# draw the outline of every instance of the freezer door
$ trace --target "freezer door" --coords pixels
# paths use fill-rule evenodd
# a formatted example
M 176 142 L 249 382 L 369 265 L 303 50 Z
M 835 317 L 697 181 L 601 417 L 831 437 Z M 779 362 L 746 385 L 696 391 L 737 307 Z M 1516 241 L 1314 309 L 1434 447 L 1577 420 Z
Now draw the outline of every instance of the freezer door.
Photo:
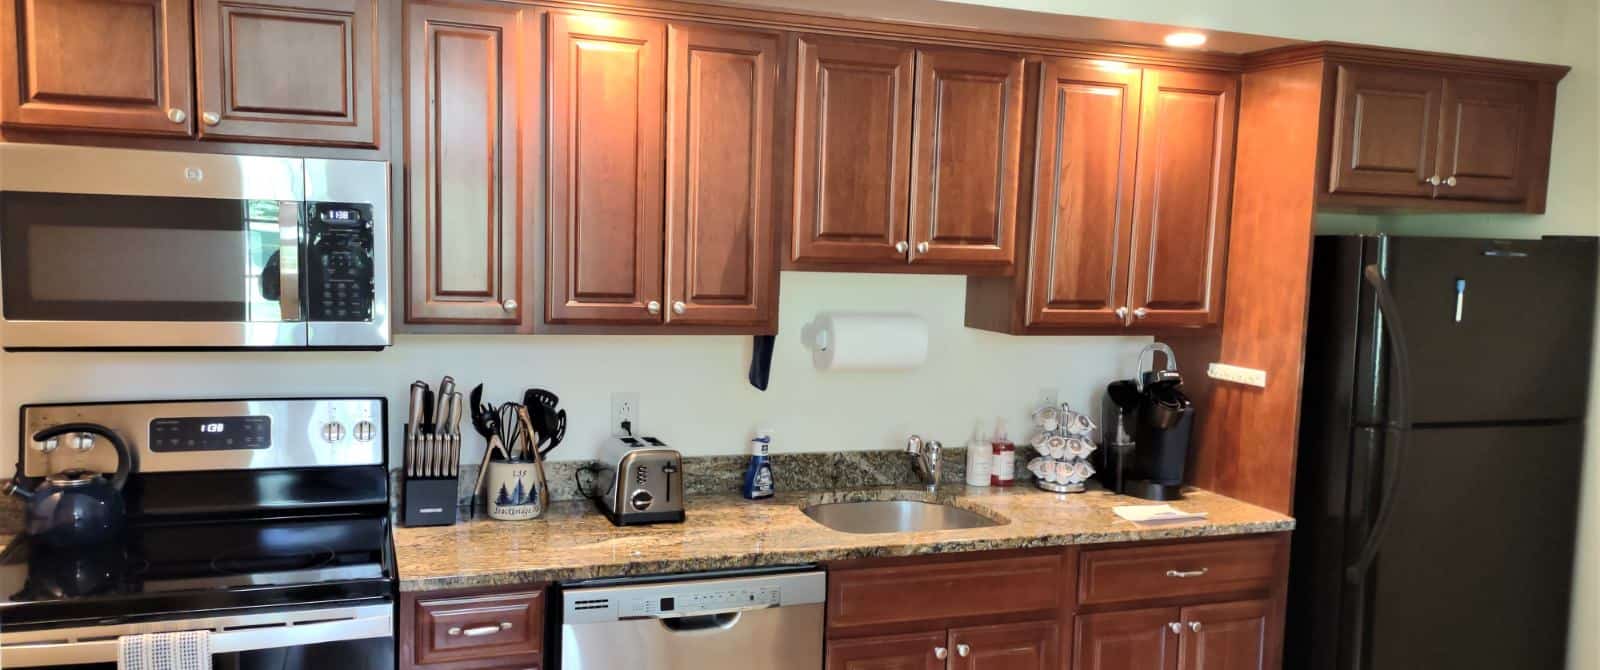
M 1392 523 L 1367 582 L 1371 599 L 1368 611 L 1368 670 L 1560 668 L 1564 658 L 1583 437 L 1581 424 L 1422 429 L 1413 432 L 1405 455 Z
M 1411 414 L 1417 424 L 1578 418 L 1585 414 L 1595 302 L 1596 246 L 1595 238 L 1552 238 L 1524 241 L 1419 238 L 1387 238 L 1387 277 L 1406 327 L 1413 371 Z

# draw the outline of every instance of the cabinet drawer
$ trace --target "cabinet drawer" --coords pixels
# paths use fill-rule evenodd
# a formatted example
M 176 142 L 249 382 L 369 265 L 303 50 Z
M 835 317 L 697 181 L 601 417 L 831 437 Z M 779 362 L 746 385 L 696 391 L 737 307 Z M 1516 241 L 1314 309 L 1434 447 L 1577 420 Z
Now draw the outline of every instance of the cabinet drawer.
M 1081 557 L 1079 603 L 1087 605 L 1269 589 L 1276 583 L 1285 546 L 1280 538 L 1270 537 L 1147 547 L 1121 547 L 1084 551 Z
M 505 659 L 509 668 L 538 666 L 542 651 L 544 597 L 541 592 L 512 593 L 416 600 L 415 615 L 416 663 L 421 665 L 466 660 Z
M 1056 609 L 1061 605 L 1064 574 L 1063 556 L 1057 554 L 999 559 L 979 559 L 918 565 L 836 570 L 830 572 L 828 588 L 828 627 L 834 629 L 967 617 Z

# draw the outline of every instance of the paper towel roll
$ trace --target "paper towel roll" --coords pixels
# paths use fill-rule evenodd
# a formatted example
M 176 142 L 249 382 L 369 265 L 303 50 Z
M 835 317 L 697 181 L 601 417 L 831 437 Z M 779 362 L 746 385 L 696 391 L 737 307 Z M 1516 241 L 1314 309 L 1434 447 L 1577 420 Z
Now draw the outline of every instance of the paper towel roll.
M 913 314 L 893 313 L 823 313 L 809 327 L 808 341 L 813 352 L 814 366 L 820 370 L 901 370 L 915 367 L 926 361 L 928 350 L 928 326 L 922 318 Z

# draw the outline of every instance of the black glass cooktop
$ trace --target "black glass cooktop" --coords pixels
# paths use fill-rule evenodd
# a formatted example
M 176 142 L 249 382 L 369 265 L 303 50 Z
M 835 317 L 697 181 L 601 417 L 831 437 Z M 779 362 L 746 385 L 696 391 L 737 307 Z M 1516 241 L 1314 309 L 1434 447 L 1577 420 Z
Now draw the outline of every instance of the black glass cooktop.
M 308 519 L 149 524 L 131 527 L 122 542 L 75 550 L 52 549 L 22 537 L 0 554 L 0 627 L 119 622 L 201 612 L 316 603 L 389 596 L 394 572 L 388 550 L 388 521 L 384 517 L 352 516 Z

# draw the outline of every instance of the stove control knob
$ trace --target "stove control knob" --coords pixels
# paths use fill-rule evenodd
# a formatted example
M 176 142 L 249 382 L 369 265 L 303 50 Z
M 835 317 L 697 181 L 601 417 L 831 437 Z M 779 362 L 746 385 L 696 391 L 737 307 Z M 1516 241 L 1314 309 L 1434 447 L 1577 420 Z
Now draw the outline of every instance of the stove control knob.
M 74 449 L 80 452 L 88 452 L 95 446 L 95 435 L 91 433 L 83 432 L 74 435 L 71 445 Z
M 43 442 L 34 442 L 33 447 L 40 452 L 48 454 L 54 452 L 59 446 L 59 442 L 57 438 L 51 438 Z
M 368 442 L 372 441 L 375 435 L 375 426 L 370 420 L 363 420 L 353 425 L 353 435 L 356 440 L 362 442 Z
M 340 423 L 336 421 L 325 423 L 322 429 L 322 436 L 325 441 L 329 443 L 336 443 L 342 441 L 345 436 L 345 427 Z

